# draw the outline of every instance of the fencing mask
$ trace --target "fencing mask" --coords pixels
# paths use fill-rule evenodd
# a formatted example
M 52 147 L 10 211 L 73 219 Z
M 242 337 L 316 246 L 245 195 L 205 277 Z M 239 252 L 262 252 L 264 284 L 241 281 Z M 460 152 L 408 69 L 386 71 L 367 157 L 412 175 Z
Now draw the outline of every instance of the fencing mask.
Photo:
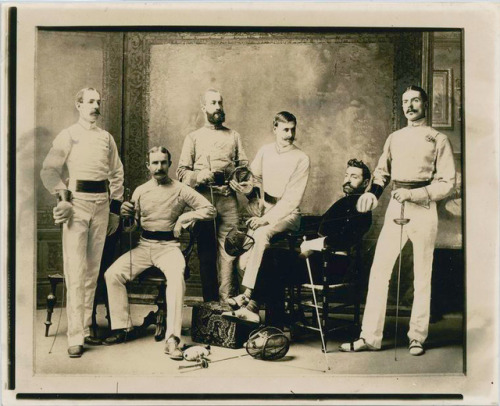
M 243 231 L 239 230 L 237 227 L 233 227 L 229 232 L 225 239 L 224 246 L 226 253 L 232 256 L 239 256 L 250 249 L 254 244 L 254 239 Z
M 253 331 L 250 335 L 245 346 L 247 353 L 256 359 L 267 360 L 275 360 L 283 358 L 288 352 L 290 343 L 288 338 L 280 329 L 273 327 L 265 327 L 261 329 Z

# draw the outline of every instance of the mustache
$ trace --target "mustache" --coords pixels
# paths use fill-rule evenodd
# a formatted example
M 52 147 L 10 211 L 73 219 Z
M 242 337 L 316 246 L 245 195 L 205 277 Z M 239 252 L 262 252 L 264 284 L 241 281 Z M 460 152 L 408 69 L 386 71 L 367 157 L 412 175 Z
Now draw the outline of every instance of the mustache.
M 344 187 L 348 186 L 352 188 L 352 185 L 348 182 L 344 184 L 343 183 L 343 187 Z
M 407 108 L 407 113 L 413 112 L 416 113 L 417 111 L 417 110 L 410 108 L 408 110 Z
M 158 171 L 157 171 L 153 174 L 155 175 L 166 174 L 166 172 L 162 170 Z
M 95 111 L 90 114 L 93 114 L 100 115 L 100 111 L 101 110 L 97 109 Z

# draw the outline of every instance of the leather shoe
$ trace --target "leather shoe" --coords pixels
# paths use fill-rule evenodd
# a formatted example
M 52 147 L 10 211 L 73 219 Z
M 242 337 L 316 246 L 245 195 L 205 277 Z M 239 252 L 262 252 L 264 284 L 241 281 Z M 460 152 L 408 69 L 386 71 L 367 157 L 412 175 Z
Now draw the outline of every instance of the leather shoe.
M 178 337 L 171 335 L 167 341 L 166 340 L 165 350 L 165 354 L 171 355 L 170 356 L 170 358 L 174 360 L 183 360 L 183 354 L 182 352 L 179 348 L 180 339 Z
M 115 331 L 112 335 L 108 337 L 104 340 L 102 342 L 103 345 L 110 345 L 119 344 L 124 342 L 128 340 L 128 334 L 125 329 L 120 329 Z
M 415 340 L 411 340 L 409 347 L 409 351 L 411 355 L 415 356 L 419 356 L 424 354 L 425 352 L 424 347 L 423 349 L 422 343 L 417 340 L 413 339 Z
M 102 345 L 102 340 L 98 338 L 90 336 L 88 336 L 84 338 L 84 344 L 92 346 L 101 345 Z
M 233 321 L 238 323 L 245 324 L 251 327 L 259 326 L 260 322 L 260 317 L 258 313 L 250 311 L 247 307 L 241 307 L 240 309 L 233 311 L 223 312 L 221 316 L 226 320 Z
M 70 358 L 78 358 L 82 356 L 83 352 L 83 346 L 81 345 L 77 345 L 73 346 L 70 346 L 68 349 L 68 353 Z

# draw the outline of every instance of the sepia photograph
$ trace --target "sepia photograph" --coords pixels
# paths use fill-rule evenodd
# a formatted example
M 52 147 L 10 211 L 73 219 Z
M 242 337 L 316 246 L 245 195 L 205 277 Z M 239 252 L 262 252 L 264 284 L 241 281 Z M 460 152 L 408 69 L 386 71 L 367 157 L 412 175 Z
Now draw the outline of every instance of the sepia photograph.
M 3 155 L 8 161 L 8 215 L 3 279 L 3 395 L 6 403 L 47 404 L 142 402 L 270 402 L 385 403 L 498 404 L 498 114 L 498 7 L 491 4 L 478 9 L 463 4 L 447 8 L 448 22 L 440 21 L 445 5 L 331 4 L 276 3 L 272 4 L 133 4 L 11 5 L 3 9 L 8 60 Z

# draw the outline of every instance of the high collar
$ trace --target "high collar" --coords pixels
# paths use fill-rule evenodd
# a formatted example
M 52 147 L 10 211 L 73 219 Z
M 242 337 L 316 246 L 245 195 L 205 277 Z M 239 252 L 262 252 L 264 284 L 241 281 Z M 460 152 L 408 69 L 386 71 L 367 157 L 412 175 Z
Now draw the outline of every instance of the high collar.
M 408 127 L 418 127 L 425 126 L 427 125 L 427 121 L 426 117 L 423 117 L 423 118 L 413 121 L 409 121 L 408 119 Z
M 213 123 L 206 122 L 205 123 L 204 127 L 209 129 L 216 130 L 221 130 L 225 128 L 223 125 L 224 124 L 217 125 L 211 124 Z
M 97 128 L 97 126 L 96 122 L 92 123 L 89 122 L 84 120 L 81 118 L 79 118 L 78 123 L 79 124 L 87 130 L 91 130 Z
M 295 146 L 293 143 L 286 146 L 284 147 L 280 147 L 275 141 L 275 147 L 276 151 L 280 154 L 287 152 L 295 148 Z

